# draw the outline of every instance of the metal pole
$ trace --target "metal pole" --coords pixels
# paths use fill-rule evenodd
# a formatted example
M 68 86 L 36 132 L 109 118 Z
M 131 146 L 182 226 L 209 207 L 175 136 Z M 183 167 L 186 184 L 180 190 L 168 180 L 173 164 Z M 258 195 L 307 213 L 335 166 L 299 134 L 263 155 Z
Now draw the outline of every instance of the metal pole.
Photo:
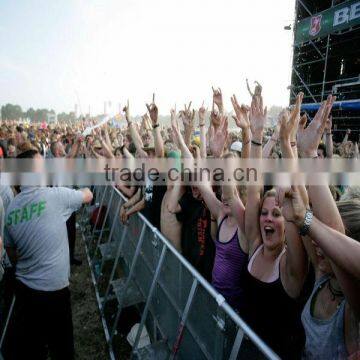
M 190 309 L 192 302 L 194 298 L 195 294 L 198 284 L 198 282 L 196 278 L 194 278 L 192 285 L 185 308 L 183 312 L 179 327 L 178 334 L 177 338 L 173 347 L 172 353 L 170 357 L 170 360 L 174 360 L 177 353 L 180 347 L 182 341 L 184 329 L 185 329 L 185 325 Z
M 305 88 L 308 92 L 312 98 L 315 103 L 317 102 L 315 98 L 311 92 L 309 88 L 303 80 L 298 72 L 295 68 L 294 66 L 293 69 L 293 70 L 300 80 Z
M 112 202 L 113 197 L 115 193 L 116 192 L 112 189 L 111 195 L 108 203 L 106 213 L 102 224 L 100 234 L 96 244 L 92 259 L 90 260 L 93 262 L 95 258 L 97 249 L 101 242 L 102 237 L 106 222 L 110 209 Z
M 104 308 L 110 291 L 111 285 L 111 281 L 112 283 L 115 274 L 117 265 L 120 257 L 123 245 L 124 244 L 128 229 L 128 226 L 125 226 L 123 231 L 121 239 L 118 245 L 117 252 L 115 257 L 113 266 L 111 274 L 109 280 L 108 284 L 102 303 L 102 311 L 104 311 Z
M 321 103 L 324 99 L 325 86 L 327 70 L 328 58 L 329 49 L 330 35 L 328 35 L 327 38 L 327 43 L 325 59 L 324 65 L 323 76 L 322 88 L 321 99 Z
M 324 99 L 325 85 L 327 71 L 328 57 L 329 50 L 330 38 L 330 33 L 327 37 L 327 43 L 325 59 L 324 69 L 323 80 L 322 88 L 321 101 L 325 100 Z M 332 7 L 334 6 L 334 0 L 332 0 L 331 8 Z
M 9 311 L 4 328 L 2 336 L 0 342 L 0 349 L 2 348 L 3 342 L 4 341 L 7 330 L 8 325 L 12 314 L 16 298 L 14 294 L 12 301 Z
M 140 338 L 142 330 L 146 320 L 152 298 L 158 278 L 160 274 L 161 269 L 166 253 L 167 248 L 165 244 L 163 244 L 163 246 L 160 258 L 152 281 L 150 289 L 148 294 L 146 303 L 143 312 L 140 324 L 136 335 L 134 344 L 133 348 L 133 352 L 136 351 Z
M 236 360 L 241 346 L 244 335 L 244 333 L 240 327 L 237 332 L 236 338 L 235 338 L 234 342 L 229 359 L 230 360 Z
M 121 197 L 120 196 L 119 201 L 116 210 L 112 225 L 110 231 L 107 243 L 109 244 L 111 241 L 113 235 L 114 229 L 115 231 L 115 226 L 117 222 L 117 215 L 119 212 L 120 207 L 123 201 Z M 100 273 L 101 275 L 103 267 L 106 259 L 103 257 L 101 262 Z
M 133 259 L 131 265 L 130 270 L 125 282 L 122 296 L 119 302 L 118 303 L 118 309 L 113 326 L 110 336 L 110 341 L 111 343 L 114 336 L 116 331 L 117 325 L 122 309 L 123 302 L 126 295 L 127 289 L 129 285 L 134 272 L 137 261 L 141 248 L 144 238 L 146 228 L 146 224 L 144 222 L 142 229 L 139 241 L 137 245 Z
M 299 2 L 308 13 L 311 17 L 312 15 L 312 13 L 311 12 L 303 2 L 302 0 L 298 0 L 298 4 Z

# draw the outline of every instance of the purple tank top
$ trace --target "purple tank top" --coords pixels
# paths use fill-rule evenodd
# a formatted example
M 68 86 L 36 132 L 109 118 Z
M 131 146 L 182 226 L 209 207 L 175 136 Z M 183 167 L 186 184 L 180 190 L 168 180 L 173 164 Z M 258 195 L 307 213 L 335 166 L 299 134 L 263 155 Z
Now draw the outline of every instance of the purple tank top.
M 212 285 L 226 300 L 234 309 L 241 311 L 244 305 L 244 276 L 246 273 L 246 269 L 248 261 L 248 254 L 244 253 L 241 248 L 239 243 L 238 232 L 237 230 L 229 241 L 225 243 L 219 241 L 219 236 L 220 230 L 223 223 L 227 216 L 221 221 L 221 222 L 218 228 L 215 244 L 216 249 L 214 265 L 212 275 Z

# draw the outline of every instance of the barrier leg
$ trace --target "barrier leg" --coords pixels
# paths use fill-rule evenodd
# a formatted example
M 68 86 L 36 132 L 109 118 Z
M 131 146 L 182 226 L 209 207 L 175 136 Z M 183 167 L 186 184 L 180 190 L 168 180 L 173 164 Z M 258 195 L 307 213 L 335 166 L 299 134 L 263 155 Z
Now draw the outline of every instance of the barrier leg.
M 153 278 L 149 292 L 143 313 L 141 319 L 137 334 L 136 335 L 134 344 L 133 348 L 133 352 L 136 351 L 140 338 L 142 330 L 146 320 L 153 294 L 161 269 L 166 253 L 166 249 L 167 249 L 165 244 L 163 244 L 163 246 L 159 261 Z
M 242 329 L 240 327 L 237 332 L 236 339 L 235 337 L 234 343 L 232 348 L 231 353 L 229 357 L 229 360 L 236 360 L 238 354 L 241 346 L 244 335 L 244 333 Z
M 135 252 L 131 265 L 129 273 L 127 278 L 125 284 L 122 295 L 118 302 L 118 309 L 110 336 L 110 343 L 111 343 L 116 331 L 117 325 L 122 309 L 123 304 L 127 289 L 129 285 L 134 272 L 137 261 L 141 248 L 144 238 L 146 228 L 146 224 L 143 224 L 142 230 L 141 233 Z
M 123 231 L 121 240 L 119 242 L 116 255 L 112 269 L 107 288 L 104 296 L 103 299 L 102 311 L 104 311 L 104 307 L 107 301 L 108 296 L 110 291 L 111 286 L 111 282 L 113 281 L 115 274 L 116 269 L 121 253 L 123 245 L 124 244 L 128 229 L 128 226 L 125 226 Z

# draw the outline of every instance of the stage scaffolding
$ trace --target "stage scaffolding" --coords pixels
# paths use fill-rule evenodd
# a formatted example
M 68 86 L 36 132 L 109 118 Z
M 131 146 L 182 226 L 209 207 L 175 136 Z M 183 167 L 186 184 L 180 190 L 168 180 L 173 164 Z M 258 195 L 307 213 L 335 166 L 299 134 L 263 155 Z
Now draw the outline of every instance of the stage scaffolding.
M 296 94 L 300 91 L 304 92 L 304 108 L 309 114 L 311 119 L 315 112 L 314 107 L 305 105 L 316 104 L 326 99 L 329 94 L 335 94 L 341 105 L 334 108 L 333 115 L 334 128 L 340 130 L 349 128 L 353 131 L 350 140 L 358 141 L 360 128 L 360 17 L 356 17 L 360 11 L 360 2 L 352 0 L 345 1 L 327 0 L 296 0 L 294 34 L 294 43 L 290 103 L 293 104 Z M 348 14 L 348 23 L 342 18 L 343 14 Z M 340 26 L 335 26 L 340 20 L 344 23 Z M 335 136 L 343 132 L 339 131 Z

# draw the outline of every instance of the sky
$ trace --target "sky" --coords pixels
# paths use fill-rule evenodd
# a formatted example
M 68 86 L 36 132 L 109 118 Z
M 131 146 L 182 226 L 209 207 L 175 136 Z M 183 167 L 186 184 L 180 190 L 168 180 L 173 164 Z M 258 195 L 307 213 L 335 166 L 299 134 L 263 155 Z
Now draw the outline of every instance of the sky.
M 109 111 L 114 112 L 129 99 L 131 113 L 137 115 L 146 112 L 145 103 L 151 101 L 153 91 L 161 114 L 167 115 L 175 103 L 178 109 L 191 100 L 196 108 L 204 101 L 206 106 L 211 106 L 212 86 L 222 88 L 226 110 L 231 110 L 230 96 L 235 92 L 240 102 L 248 103 L 250 98 L 247 92 L 245 78 L 252 84 L 256 80 L 263 84 L 265 104 L 288 106 L 291 71 L 293 32 L 283 29 L 294 21 L 295 0 L 289 0 L 168 0 L 0 0 L 0 106 L 7 103 L 19 104 L 24 110 L 31 106 L 35 108 L 53 108 L 56 112 L 73 111 L 76 103 L 83 114 L 90 108 L 91 115 L 102 113 L 104 109 L 104 101 L 111 101 L 112 107 Z

